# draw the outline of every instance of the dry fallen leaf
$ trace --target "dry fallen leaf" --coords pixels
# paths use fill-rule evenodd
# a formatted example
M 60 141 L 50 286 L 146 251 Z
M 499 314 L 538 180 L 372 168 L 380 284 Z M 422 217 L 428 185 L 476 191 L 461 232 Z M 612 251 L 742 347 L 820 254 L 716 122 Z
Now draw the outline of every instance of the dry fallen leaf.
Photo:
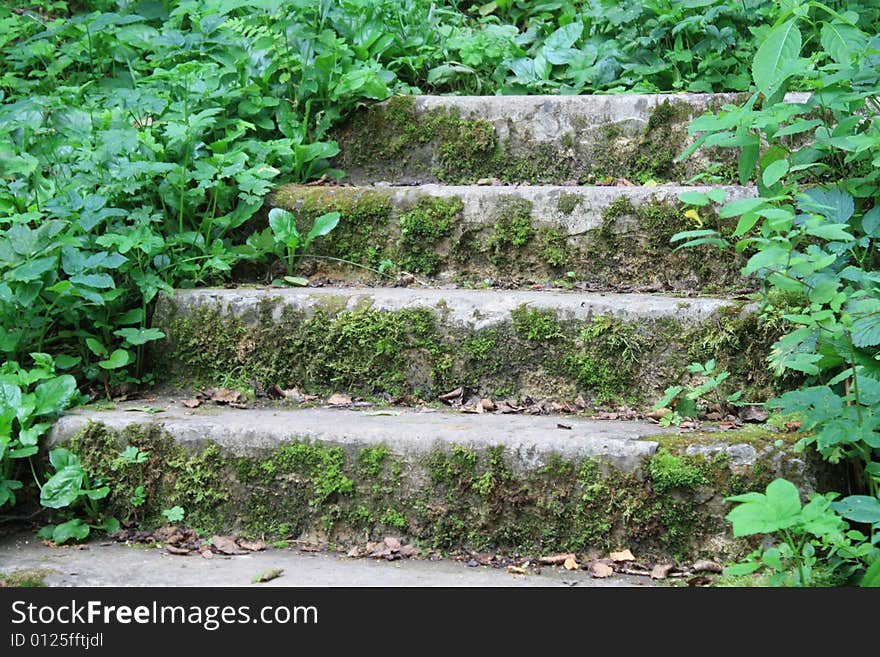
M 570 556 L 565 560 L 563 565 L 565 569 L 570 571 L 573 570 L 580 570 L 580 565 L 573 556 Z
M 352 398 L 346 394 L 337 393 L 330 396 L 327 400 L 327 404 L 334 405 L 346 405 L 352 403 Z
M 766 409 L 761 406 L 746 406 L 741 409 L 739 413 L 740 418 L 745 422 L 762 423 L 768 419 L 769 415 Z
M 239 545 L 246 550 L 251 551 L 261 551 L 266 549 L 266 544 L 262 541 L 254 541 L 240 540 Z
M 200 406 L 202 402 L 198 399 L 187 399 L 182 402 L 185 407 L 190 408 L 196 408 Z
M 231 555 L 244 554 L 247 550 L 242 550 L 236 543 L 235 538 L 228 536 L 220 536 L 216 535 L 212 537 L 212 543 L 216 550 L 224 554 Z
M 459 387 L 454 390 L 438 396 L 441 401 L 450 402 L 456 399 L 461 399 L 464 395 L 464 387 Z
M 400 550 L 402 546 L 400 540 L 395 537 L 384 537 L 384 544 L 388 549 L 393 550 Z
M 242 394 L 240 391 L 223 388 L 210 388 L 201 392 L 196 396 L 200 399 L 206 399 L 221 404 L 228 404 L 238 402 L 242 400 Z
M 671 564 L 656 564 L 649 575 L 653 579 L 666 579 L 674 566 Z
M 650 411 L 644 415 L 648 418 L 655 420 L 660 420 L 666 415 L 672 412 L 669 408 L 664 407 L 659 409 Z
M 167 545 L 166 549 L 170 554 L 184 556 L 190 554 L 191 550 L 183 548 L 179 548 L 173 545 Z
M 723 573 L 723 567 L 719 564 L 710 560 L 699 560 L 694 563 L 690 569 L 694 572 L 702 572 Z
M 484 411 L 495 411 L 496 407 L 495 403 L 491 399 L 485 398 L 482 399 L 480 404 Z
M 207 559 L 212 559 L 213 557 L 213 552 L 207 547 L 203 549 L 200 552 L 201 557 Z
M 784 427 L 786 431 L 790 433 L 798 431 L 801 428 L 802 424 L 800 421 L 791 421 L 785 423 Z
M 347 552 L 347 556 L 351 558 L 361 558 L 362 554 L 360 547 L 354 546 Z
M 569 558 L 574 559 L 575 555 L 571 553 L 563 553 L 565 554 L 560 554 L 543 556 L 539 559 L 539 563 L 543 565 L 557 565 L 564 564 Z
M 509 565 L 507 568 L 507 572 L 511 574 L 520 575 L 527 575 L 527 571 L 523 568 L 518 566 Z
M 610 553 L 610 558 L 616 562 L 635 561 L 635 557 L 629 549 L 624 549 L 624 550 Z
M 589 565 L 589 569 L 593 577 L 600 578 L 606 578 L 613 574 L 614 570 L 610 565 L 600 562 L 594 562 Z
M 252 583 L 256 583 L 267 582 L 274 579 L 279 577 L 284 571 L 282 568 L 274 568 L 263 571 L 259 573 L 252 579 Z

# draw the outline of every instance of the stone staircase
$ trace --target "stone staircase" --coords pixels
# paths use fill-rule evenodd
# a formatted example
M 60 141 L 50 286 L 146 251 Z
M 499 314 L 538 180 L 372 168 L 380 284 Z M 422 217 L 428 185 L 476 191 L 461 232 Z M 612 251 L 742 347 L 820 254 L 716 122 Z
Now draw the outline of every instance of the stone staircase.
M 690 143 L 685 126 L 693 116 L 736 99 L 727 95 L 624 96 L 398 97 L 363 110 L 337 132 L 341 152 L 334 164 L 348 172 L 341 184 L 281 185 L 270 202 L 292 212 L 306 230 L 315 216 L 338 210 L 341 222 L 304 263 L 312 284 L 304 289 L 251 284 L 225 289 L 180 290 L 159 302 L 153 323 L 168 336 L 151 354 L 162 395 L 111 409 L 81 408 L 58 421 L 50 441 L 70 443 L 94 473 L 111 476 L 120 443 L 133 444 L 150 454 L 140 478 L 148 493 L 145 518 L 175 504 L 186 508 L 188 524 L 218 530 L 353 543 L 394 533 L 438 549 L 500 549 L 527 553 L 602 550 L 625 546 L 646 555 L 680 556 L 735 551 L 723 519 L 725 495 L 750 490 L 782 472 L 812 487 L 812 470 L 764 428 L 684 430 L 626 418 L 650 407 L 668 385 L 689 383 L 687 364 L 714 358 L 731 372 L 734 385 L 759 390 L 768 339 L 747 302 L 737 263 L 713 250 L 672 250 L 668 239 L 679 230 L 720 225 L 711 206 L 687 212 L 677 194 L 720 186 L 729 200 L 755 193 L 731 183 L 731 156 L 702 152 L 680 164 L 674 158 Z M 261 396 L 247 401 L 241 396 L 192 398 L 205 388 L 251 388 Z M 393 278 L 377 272 L 389 259 L 400 267 Z

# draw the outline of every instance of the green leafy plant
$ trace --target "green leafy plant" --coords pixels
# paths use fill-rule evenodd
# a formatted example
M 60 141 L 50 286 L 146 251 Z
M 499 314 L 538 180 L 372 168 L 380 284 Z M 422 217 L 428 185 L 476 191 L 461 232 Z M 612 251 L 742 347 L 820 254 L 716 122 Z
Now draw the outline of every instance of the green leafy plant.
M 183 520 L 185 516 L 185 510 L 179 506 L 175 506 L 168 509 L 163 509 L 162 514 L 168 522 L 173 523 L 179 522 Z
M 803 418 L 802 428 L 806 433 L 796 447 L 813 447 L 831 463 L 847 463 L 853 495 L 831 505 L 843 517 L 857 524 L 880 508 L 880 420 L 875 411 L 880 398 L 880 365 L 876 359 L 880 342 L 880 278 L 877 274 L 880 231 L 880 123 L 880 38 L 859 28 L 860 15 L 851 10 L 841 12 L 819 2 L 791 2 L 764 37 L 754 57 L 753 74 L 756 89 L 742 106 L 727 105 L 718 113 L 697 118 L 689 128 L 699 135 L 694 146 L 739 147 L 739 174 L 742 184 L 754 179 L 760 195 L 729 202 L 719 209 L 720 218 L 737 221 L 728 235 L 706 230 L 684 232 L 672 238 L 686 246 L 732 246 L 749 256 L 742 273 L 759 281 L 765 308 L 774 294 L 800 300 L 780 314 L 788 330 L 773 346 L 767 362 L 778 376 L 793 371 L 805 379 L 804 385 L 768 401 L 768 406 Z M 871 532 L 857 566 L 865 572 L 876 572 L 878 525 L 870 522 Z M 681 200 L 701 206 L 720 199 L 692 192 Z M 785 93 L 794 84 L 812 90 L 806 99 L 786 98 Z M 807 558 L 793 552 L 789 559 Z
M 115 518 L 102 516 L 97 502 L 110 494 L 110 486 L 97 482 L 91 482 L 78 457 L 65 448 L 57 448 L 49 453 L 49 461 L 56 472 L 41 486 L 40 501 L 42 506 L 51 509 L 64 509 L 67 516 L 75 516 L 59 524 L 47 525 L 40 530 L 40 536 L 56 543 L 61 544 L 70 540 L 85 540 L 93 529 L 100 529 L 112 534 L 119 530 L 119 522 Z M 79 517 L 78 512 L 85 513 L 85 518 Z
M 277 243 L 284 246 L 288 275 L 285 280 L 297 284 L 302 284 L 302 279 L 292 276 L 303 256 L 307 253 L 310 246 L 315 239 L 329 234 L 338 224 L 340 217 L 340 212 L 326 213 L 316 217 L 311 228 L 305 238 L 300 234 L 293 214 L 280 208 L 273 208 L 269 213 L 269 224 Z
M 51 422 L 61 411 L 79 400 L 75 378 L 69 375 L 55 375 L 55 361 L 47 354 L 33 353 L 31 357 L 35 364 L 33 368 L 25 370 L 15 362 L 7 362 L 0 366 L 0 508 L 16 505 L 15 491 L 21 490 L 23 486 L 19 473 L 21 461 L 36 455 L 39 450 L 38 442 L 51 426 Z
M 730 395 L 722 396 L 720 389 L 730 374 L 726 371 L 718 371 L 718 366 L 714 358 L 704 363 L 694 362 L 687 367 L 687 371 L 703 379 L 701 383 L 691 388 L 679 385 L 671 386 L 666 389 L 663 396 L 655 403 L 653 410 L 670 409 L 660 420 L 661 426 L 678 426 L 685 417 L 692 418 L 698 415 L 698 403 L 702 400 L 710 399 L 716 403 L 735 403 L 742 397 L 742 391 L 737 391 Z
M 822 565 L 826 577 L 829 571 L 842 570 L 844 575 L 858 569 L 859 560 L 872 555 L 876 551 L 861 532 L 849 529 L 843 518 L 837 511 L 842 505 L 832 502 L 836 494 L 820 495 L 814 493 L 806 504 L 802 504 L 796 485 L 784 479 L 776 479 L 767 486 L 765 493 L 752 492 L 727 498 L 727 502 L 738 504 L 726 517 L 732 523 L 734 535 L 738 537 L 765 534 L 776 537 L 776 543 L 771 547 L 756 550 L 746 560 L 725 569 L 725 575 L 747 575 L 763 569 L 771 573 L 771 584 L 779 586 L 807 586 L 812 585 L 817 564 Z M 865 572 L 860 583 L 865 586 L 877 585 L 876 574 Z

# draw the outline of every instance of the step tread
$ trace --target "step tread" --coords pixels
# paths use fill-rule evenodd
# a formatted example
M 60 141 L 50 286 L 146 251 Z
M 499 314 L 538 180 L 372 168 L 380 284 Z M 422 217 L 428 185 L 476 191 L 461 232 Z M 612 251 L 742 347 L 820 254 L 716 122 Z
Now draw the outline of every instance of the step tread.
M 346 309 L 355 309 L 367 306 L 375 310 L 397 310 L 420 307 L 439 308 L 443 310 L 445 323 L 467 324 L 477 329 L 510 319 L 510 312 L 524 306 L 534 310 L 553 310 L 559 319 L 585 319 L 597 314 L 611 315 L 625 319 L 648 319 L 673 317 L 680 321 L 700 322 L 707 319 L 723 308 L 735 304 L 731 300 L 713 297 L 679 297 L 661 294 L 623 293 L 605 293 L 570 291 L 540 290 L 465 289 L 444 287 L 342 287 L 328 286 L 301 288 L 256 287 L 184 289 L 174 291 L 174 304 L 181 310 L 196 306 L 220 304 L 228 313 L 237 314 L 254 308 L 264 299 L 279 300 L 283 305 L 306 309 L 324 300 L 336 301 L 344 300 Z
M 631 470 L 639 466 L 642 458 L 654 454 L 658 445 L 651 437 L 678 431 L 644 421 L 596 420 L 576 417 L 540 416 L 512 414 L 479 414 L 407 408 L 383 408 L 381 412 L 398 415 L 375 415 L 375 409 L 313 407 L 293 409 L 281 407 L 239 409 L 222 406 L 206 406 L 195 409 L 186 408 L 177 400 L 162 398 L 148 402 L 149 406 L 162 412 L 133 410 L 145 405 L 144 401 L 122 403 L 112 410 L 83 407 L 63 415 L 50 430 L 49 445 L 56 445 L 67 441 L 91 422 L 99 422 L 114 430 L 146 423 L 160 423 L 179 443 L 197 446 L 209 440 L 236 456 L 257 456 L 292 439 L 309 439 L 342 446 L 361 447 L 382 444 L 398 455 L 419 455 L 456 444 L 480 448 L 503 445 L 508 449 L 536 457 L 554 452 L 569 457 L 599 457 L 620 469 Z M 559 428 L 560 422 L 571 429 Z

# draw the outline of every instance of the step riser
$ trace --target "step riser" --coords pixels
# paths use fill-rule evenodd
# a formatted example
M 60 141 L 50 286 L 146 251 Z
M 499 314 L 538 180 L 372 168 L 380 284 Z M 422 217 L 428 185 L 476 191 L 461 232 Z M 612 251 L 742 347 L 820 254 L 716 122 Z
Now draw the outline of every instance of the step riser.
M 718 251 L 707 247 L 674 252 L 669 239 L 678 231 L 720 225 L 716 214 L 707 208 L 701 209 L 699 220 L 686 216 L 677 195 L 686 190 L 708 192 L 708 187 L 645 187 L 486 186 L 350 187 L 314 187 L 287 185 L 276 190 L 272 203 L 293 212 L 306 233 L 315 217 L 334 210 L 342 213 L 340 224 L 330 236 L 313 244 L 311 254 L 377 267 L 382 260 L 390 260 L 405 271 L 442 280 L 477 281 L 487 278 L 511 278 L 546 281 L 574 272 L 577 280 L 611 288 L 714 289 L 741 285 L 740 262 L 718 257 Z M 376 277 L 371 272 L 331 260 L 317 258 L 310 273 L 352 280 Z M 752 188 L 725 187 L 728 200 L 755 195 Z
M 455 416 L 433 437 L 425 421 L 412 427 L 417 439 L 405 438 L 413 413 L 400 417 L 365 417 L 349 411 L 307 411 L 335 415 L 338 420 L 308 418 L 312 430 L 301 436 L 295 411 L 200 411 L 187 418 L 172 409 L 168 420 L 120 410 L 67 416 L 52 430 L 52 445 L 65 444 L 81 457 L 88 473 L 115 481 L 114 495 L 104 502 L 109 511 L 125 517 L 129 488 L 143 484 L 148 502 L 136 511 L 144 523 L 161 523 L 160 510 L 178 505 L 186 510 L 188 524 L 220 533 L 235 531 L 268 539 L 304 537 L 357 542 L 393 534 L 436 548 L 505 549 L 531 554 L 628 547 L 640 555 L 694 556 L 705 551 L 743 550 L 732 542 L 724 516 L 723 496 L 762 487 L 768 478 L 784 470 L 809 491 L 813 483 L 801 460 L 783 455 L 765 443 L 695 447 L 708 455 L 684 456 L 687 437 L 670 434 L 670 447 L 657 452 L 657 441 L 571 437 L 572 449 L 552 435 L 578 433 L 580 421 L 573 419 L 574 433 L 548 428 L 537 442 L 521 438 L 511 425 L 494 440 L 468 440 L 467 421 L 457 443 Z M 135 445 L 150 457 L 136 472 L 114 470 L 114 460 L 124 445 Z M 625 435 L 658 434 L 655 427 L 623 422 L 615 430 Z M 310 439 L 317 429 L 324 440 Z M 381 441 L 383 423 L 389 439 Z
M 398 97 L 362 111 L 334 135 L 342 151 L 333 164 L 346 171 L 347 179 L 355 184 L 376 181 L 410 184 L 440 182 L 456 184 L 473 183 L 485 178 L 497 178 L 505 182 L 558 183 L 574 180 L 589 183 L 605 178 L 626 178 L 637 184 L 647 181 L 684 181 L 705 170 L 712 160 L 721 163 L 717 170 L 730 181 L 734 181 L 736 156 L 732 151 L 703 153 L 681 164 L 674 161 L 693 139 L 686 134 L 690 120 L 708 110 L 745 99 L 741 94 L 716 94 L 646 95 L 631 94 L 602 96 Z
M 595 295 L 513 291 L 507 292 L 424 289 L 239 289 L 182 290 L 160 301 L 154 322 L 169 337 L 154 347 L 153 358 L 159 376 L 173 383 L 244 384 L 253 381 L 318 392 L 346 391 L 358 394 L 414 394 L 428 400 L 463 385 L 495 399 L 528 395 L 537 399 L 573 399 L 579 394 L 592 401 L 648 402 L 659 397 L 667 386 L 685 380 L 687 363 L 715 357 L 723 367 L 730 363 L 735 387 L 754 364 L 740 354 L 754 337 L 754 315 L 742 315 L 737 306 L 710 299 L 671 300 L 647 295 Z M 759 349 L 751 357 L 764 358 Z

